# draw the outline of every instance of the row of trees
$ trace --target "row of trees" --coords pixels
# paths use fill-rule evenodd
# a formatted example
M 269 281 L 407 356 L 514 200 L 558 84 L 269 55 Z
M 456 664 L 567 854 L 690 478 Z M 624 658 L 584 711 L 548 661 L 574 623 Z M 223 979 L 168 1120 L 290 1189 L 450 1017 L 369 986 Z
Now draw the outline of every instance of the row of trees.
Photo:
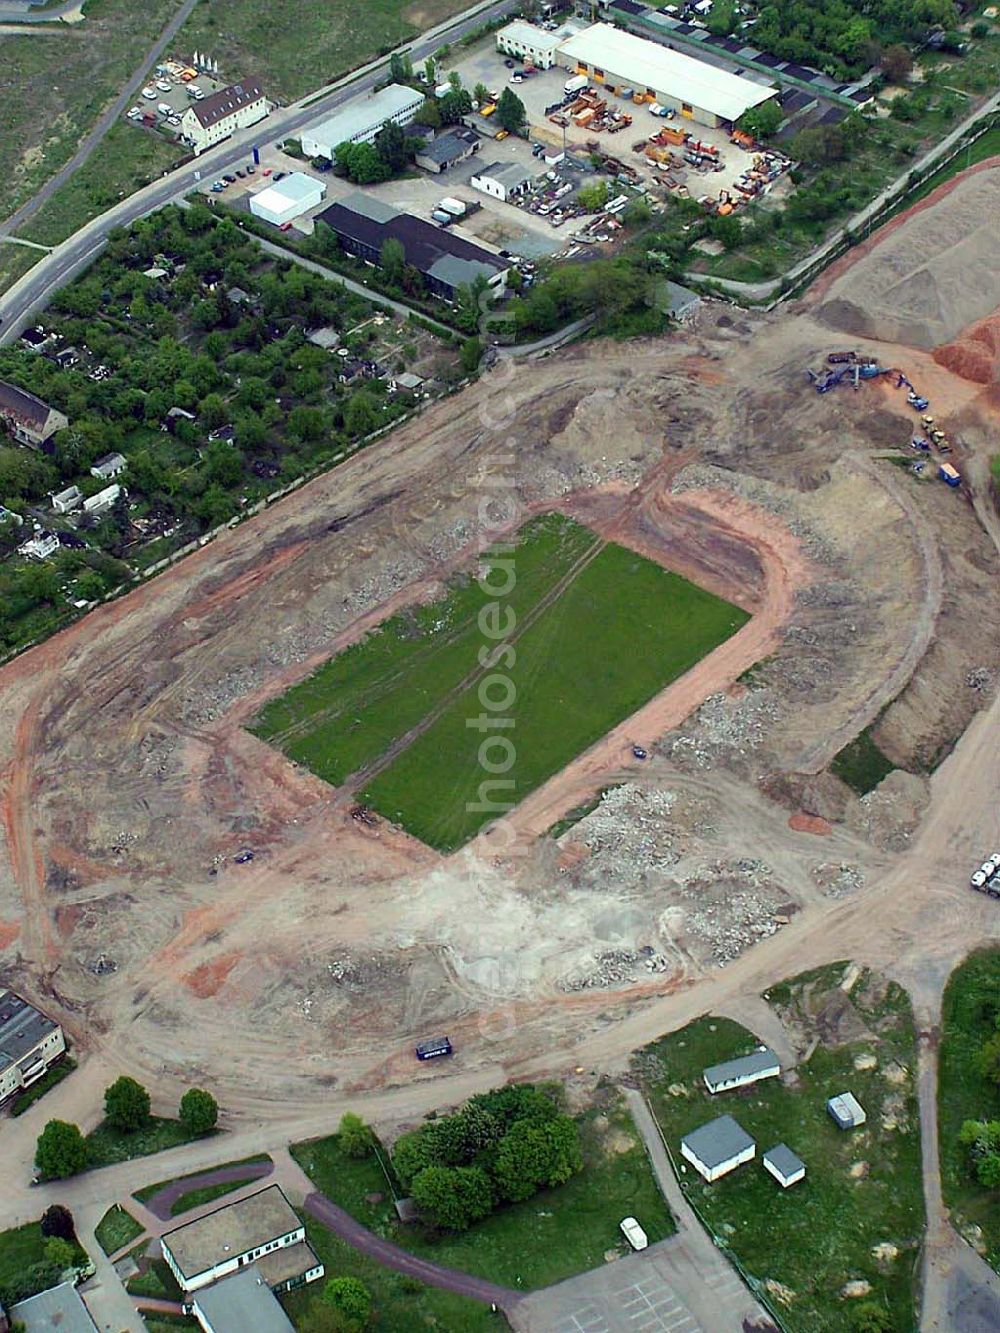
M 41 1176 L 46 1179 L 63 1179 L 85 1170 L 88 1160 L 87 1141 L 77 1125 L 55 1119 L 47 1123 L 37 1142 L 35 1162 Z M 105 1122 L 111 1129 L 127 1135 L 136 1133 L 147 1126 L 151 1119 L 151 1102 L 149 1092 L 135 1080 L 127 1076 L 121 1076 L 104 1091 Z M 181 1123 L 192 1137 L 207 1134 L 215 1127 L 218 1116 L 218 1106 L 213 1096 L 205 1090 L 192 1088 L 186 1091 L 180 1100 L 179 1117 Z

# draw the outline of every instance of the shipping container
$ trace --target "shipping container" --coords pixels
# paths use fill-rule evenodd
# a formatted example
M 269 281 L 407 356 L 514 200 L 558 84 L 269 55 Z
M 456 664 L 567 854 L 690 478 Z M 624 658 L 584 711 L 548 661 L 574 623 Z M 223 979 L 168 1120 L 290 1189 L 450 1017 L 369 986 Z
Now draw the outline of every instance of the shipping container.
M 956 487 L 960 485 L 961 479 L 960 475 L 954 467 L 948 463 L 944 463 L 939 466 L 939 478 L 943 480 L 951 487 Z

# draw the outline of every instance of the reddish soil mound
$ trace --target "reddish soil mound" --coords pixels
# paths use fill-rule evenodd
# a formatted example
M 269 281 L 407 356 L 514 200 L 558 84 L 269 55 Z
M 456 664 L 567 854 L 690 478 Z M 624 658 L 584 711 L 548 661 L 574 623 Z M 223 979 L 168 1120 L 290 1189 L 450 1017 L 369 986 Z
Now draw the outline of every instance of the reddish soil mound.
M 934 360 L 962 378 L 978 383 L 989 384 L 1000 378 L 1000 312 L 972 324 L 955 339 L 934 349 L 933 356 Z
M 788 825 L 792 831 L 803 832 L 826 836 L 832 833 L 832 826 L 827 820 L 819 816 L 807 814 L 803 812 L 797 812 L 789 818 Z
M 0 921 L 0 949 L 5 949 L 15 942 L 20 933 L 20 923 L 13 921 Z
M 197 998 L 209 998 L 215 996 L 221 988 L 232 971 L 243 956 L 241 952 L 232 952 L 205 963 L 195 969 L 183 978 L 184 983 Z

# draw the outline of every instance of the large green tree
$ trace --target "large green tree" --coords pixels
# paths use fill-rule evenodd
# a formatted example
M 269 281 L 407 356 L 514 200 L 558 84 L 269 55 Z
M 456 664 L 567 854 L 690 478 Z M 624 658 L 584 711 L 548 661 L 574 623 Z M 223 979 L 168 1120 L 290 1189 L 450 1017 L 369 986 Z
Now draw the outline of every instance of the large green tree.
M 373 1304 L 370 1291 L 360 1279 L 352 1276 L 336 1276 L 326 1282 L 323 1294 L 323 1301 L 341 1314 L 344 1321 L 344 1326 L 348 1333 L 362 1333 L 371 1320 Z
M 87 1159 L 86 1143 L 78 1127 L 74 1124 L 54 1119 L 47 1123 L 36 1144 L 35 1164 L 44 1179 L 62 1179 L 76 1174 L 84 1169 Z
M 141 1128 L 149 1121 L 151 1101 L 148 1091 L 135 1080 L 127 1076 L 121 1076 L 105 1090 L 104 1101 L 106 1119 L 113 1128 L 122 1132 L 131 1133 Z
M 428 1166 L 414 1178 L 411 1189 L 411 1196 L 421 1214 L 432 1226 L 444 1230 L 462 1231 L 491 1213 L 494 1204 L 493 1189 L 489 1176 L 482 1168 L 475 1166 L 462 1167 Z
M 522 129 L 527 123 L 527 113 L 524 105 L 510 87 L 505 87 L 497 105 L 496 118 L 501 127 L 509 132 L 516 132 Z
M 215 1127 L 218 1119 L 218 1105 L 216 1099 L 206 1090 L 198 1088 L 190 1088 L 182 1096 L 179 1106 L 179 1117 L 183 1125 L 193 1134 L 201 1135 L 207 1133 Z

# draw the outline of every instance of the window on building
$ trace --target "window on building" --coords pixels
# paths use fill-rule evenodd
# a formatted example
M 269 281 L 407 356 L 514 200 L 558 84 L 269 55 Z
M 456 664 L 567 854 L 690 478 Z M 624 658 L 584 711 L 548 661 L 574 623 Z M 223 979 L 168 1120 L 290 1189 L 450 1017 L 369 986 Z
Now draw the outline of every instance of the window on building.
M 602 78 L 604 77 L 604 70 L 595 66 L 593 72 L 595 77 Z
M 681 104 L 681 114 L 689 116 L 693 115 L 693 105 L 683 102 Z

